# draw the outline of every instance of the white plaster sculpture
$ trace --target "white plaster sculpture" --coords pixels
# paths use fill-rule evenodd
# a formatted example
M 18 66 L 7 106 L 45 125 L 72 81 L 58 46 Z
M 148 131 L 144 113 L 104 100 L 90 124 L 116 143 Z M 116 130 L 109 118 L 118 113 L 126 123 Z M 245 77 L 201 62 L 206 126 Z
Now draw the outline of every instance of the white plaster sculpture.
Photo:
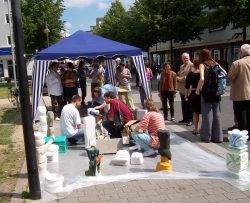
M 55 135 L 54 128 L 54 113 L 52 111 L 48 111 L 47 116 L 47 121 L 48 129 L 48 133 L 46 133 L 50 136 L 54 136 Z
M 46 109 L 44 106 L 39 106 L 38 108 L 39 116 L 40 124 L 39 129 L 38 131 L 43 134 L 44 137 L 48 136 L 47 135 L 48 126 L 47 124 Z
M 45 177 L 45 188 L 48 192 L 52 193 L 56 193 L 62 191 L 63 186 L 64 178 L 61 174 L 53 173 L 47 173 Z
M 241 131 L 236 129 L 232 131 L 230 131 L 228 132 L 229 136 L 228 135 L 229 143 L 230 143 L 227 150 L 228 150 L 227 155 L 227 160 L 226 158 L 227 164 L 228 172 L 233 175 L 237 177 L 241 176 L 242 175 L 247 172 L 246 171 L 248 166 L 248 147 L 246 144 L 248 137 L 248 131 Z
M 95 117 L 91 116 L 88 116 L 83 118 L 84 129 L 85 143 L 85 148 L 89 148 L 93 146 L 96 146 L 96 130 L 95 132 L 96 124 Z
M 130 155 L 128 151 L 124 150 L 119 150 L 116 154 L 114 158 L 111 163 L 114 165 L 124 166 L 129 165 L 130 161 Z
M 131 157 L 130 161 L 131 165 L 142 165 L 144 160 L 143 157 L 142 153 L 137 152 L 133 152 L 131 156 Z
M 50 141 L 45 144 L 44 137 L 44 135 L 40 132 L 35 132 L 34 134 L 35 138 L 36 150 L 36 155 L 38 167 L 40 177 L 45 177 L 45 176 L 47 169 L 47 153 L 48 149 L 55 139 L 55 138 L 53 135 L 50 140 Z

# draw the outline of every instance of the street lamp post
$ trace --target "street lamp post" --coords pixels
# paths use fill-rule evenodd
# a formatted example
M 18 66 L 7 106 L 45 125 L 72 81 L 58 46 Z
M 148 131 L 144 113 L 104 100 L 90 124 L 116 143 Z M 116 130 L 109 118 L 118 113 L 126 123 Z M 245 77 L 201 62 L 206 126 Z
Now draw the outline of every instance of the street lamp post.
M 17 68 L 19 76 L 19 86 L 21 109 L 22 121 L 24 138 L 25 150 L 27 167 L 28 175 L 28 179 L 30 195 L 31 199 L 36 200 L 41 198 L 41 193 L 38 169 L 36 157 L 35 142 L 33 127 L 33 123 L 32 112 L 30 103 L 30 99 L 28 83 L 28 79 L 26 65 L 24 55 L 24 48 L 23 33 L 22 28 L 21 15 L 20 0 L 11 0 L 12 14 L 14 32 L 15 46 L 15 52 L 16 56 Z

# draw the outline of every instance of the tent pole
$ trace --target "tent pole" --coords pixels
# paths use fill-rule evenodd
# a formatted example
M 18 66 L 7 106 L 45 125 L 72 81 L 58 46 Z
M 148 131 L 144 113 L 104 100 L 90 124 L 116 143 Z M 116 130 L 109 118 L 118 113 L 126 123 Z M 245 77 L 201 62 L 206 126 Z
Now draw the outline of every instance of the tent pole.
M 24 139 L 27 166 L 29 187 L 30 195 L 31 199 L 36 200 L 41 198 L 41 192 L 38 172 L 38 168 L 36 158 L 35 142 L 31 110 L 30 99 L 28 84 L 27 70 L 24 55 L 24 46 L 22 26 L 21 18 L 21 14 L 20 1 L 18 0 L 11 0 L 12 14 L 14 32 L 16 61 L 17 61 L 17 68 L 19 76 L 19 86 L 20 96 L 21 110 L 22 120 Z

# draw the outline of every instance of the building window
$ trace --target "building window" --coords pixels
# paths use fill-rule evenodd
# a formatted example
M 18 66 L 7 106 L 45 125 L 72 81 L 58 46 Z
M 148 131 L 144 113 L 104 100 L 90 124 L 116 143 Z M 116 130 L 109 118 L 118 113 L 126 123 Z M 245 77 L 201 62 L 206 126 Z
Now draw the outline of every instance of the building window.
M 215 61 L 219 61 L 220 59 L 220 50 L 218 49 L 217 49 L 213 50 L 212 54 L 213 52 L 213 57 Z
M 5 23 L 8 24 L 10 20 L 9 18 L 9 14 L 5 14 Z
M 4 71 L 3 62 L 4 61 L 0 60 L 0 77 L 4 77 Z
M 240 49 L 238 48 L 234 48 L 233 51 L 233 61 L 238 60 L 240 57 Z
M 9 35 L 7 38 L 8 45 L 11 45 L 11 37 Z
M 8 60 L 7 62 L 8 70 L 9 78 L 14 79 L 13 65 L 13 64 L 12 60 Z

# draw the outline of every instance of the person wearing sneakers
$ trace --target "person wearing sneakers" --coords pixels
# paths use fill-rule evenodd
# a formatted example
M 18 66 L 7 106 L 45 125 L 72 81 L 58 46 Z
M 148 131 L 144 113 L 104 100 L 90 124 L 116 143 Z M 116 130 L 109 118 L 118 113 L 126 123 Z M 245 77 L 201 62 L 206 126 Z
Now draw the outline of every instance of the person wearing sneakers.
M 171 121 L 175 121 L 174 116 L 174 98 L 176 97 L 177 87 L 177 77 L 175 72 L 171 70 L 171 66 L 169 63 L 165 63 L 167 64 L 164 64 L 164 70 L 162 71 L 158 89 L 159 95 L 162 99 L 162 106 L 165 120 L 168 120 L 168 101 L 169 103 L 170 109 Z
M 54 119 L 58 121 L 61 115 L 61 113 L 63 105 L 63 90 L 60 76 L 58 72 L 57 73 L 58 67 L 58 63 L 56 62 L 51 62 L 49 68 L 49 72 L 46 78 L 46 84 L 48 89 L 48 93 L 51 99 L 52 109 L 52 110 L 54 114 Z
M 153 156 L 157 154 L 156 149 L 157 151 L 160 145 L 159 140 L 159 139 L 157 135 L 158 130 L 163 129 L 165 129 L 165 125 L 163 116 L 155 105 L 153 100 L 151 99 L 145 101 L 145 106 L 148 111 L 144 116 L 135 129 L 135 132 L 131 133 L 133 138 L 139 146 L 144 153 L 143 154 L 144 157 Z
M 82 101 L 81 97 L 78 95 L 74 95 L 71 100 L 71 103 L 64 106 L 62 111 L 61 116 L 60 125 L 62 134 L 66 136 L 68 141 L 71 145 L 76 145 L 78 140 L 79 139 L 83 138 L 84 140 L 84 133 L 83 124 L 81 123 L 80 116 L 78 109 L 81 105 L 81 101 Z

